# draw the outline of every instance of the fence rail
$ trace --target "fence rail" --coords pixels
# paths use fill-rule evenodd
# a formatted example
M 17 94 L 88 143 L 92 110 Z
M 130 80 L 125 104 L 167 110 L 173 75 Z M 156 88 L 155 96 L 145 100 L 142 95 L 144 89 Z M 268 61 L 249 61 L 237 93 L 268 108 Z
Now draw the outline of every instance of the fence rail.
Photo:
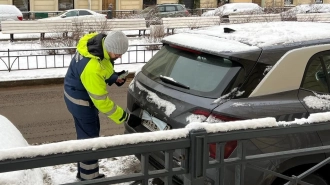
M 130 155 L 141 155 L 141 172 L 95 180 L 81 182 L 69 183 L 70 185 L 89 184 L 109 184 L 136 181 L 143 185 L 148 185 L 148 179 L 161 177 L 165 180 L 165 185 L 173 185 L 172 178 L 178 178 L 179 174 L 183 176 L 182 180 L 184 185 L 199 185 L 203 184 L 207 178 L 206 171 L 212 169 L 217 170 L 213 177 L 215 185 L 236 184 L 244 185 L 247 179 L 245 175 L 251 169 L 265 173 L 265 177 L 281 178 L 286 180 L 286 185 L 290 184 L 295 185 L 299 183 L 305 185 L 311 185 L 301 180 L 305 177 L 322 168 L 330 162 L 330 158 L 325 158 L 319 161 L 308 168 L 300 170 L 300 174 L 293 176 L 284 175 L 275 170 L 273 171 L 259 166 L 254 163 L 258 162 L 284 158 L 288 159 L 301 156 L 308 156 L 313 157 L 312 154 L 324 154 L 330 152 L 330 145 L 325 144 L 320 146 L 311 146 L 299 148 L 293 148 L 283 151 L 275 151 L 257 154 L 253 154 L 249 153 L 246 147 L 249 140 L 258 138 L 280 136 L 287 137 L 293 134 L 302 134 L 323 131 L 330 131 L 330 126 L 329 122 L 320 122 L 320 123 L 297 125 L 299 124 L 293 124 L 285 126 L 280 126 L 222 132 L 209 133 L 205 130 L 210 130 L 207 125 L 188 129 L 190 127 L 180 130 L 187 135 L 177 139 L 169 138 L 165 138 L 165 135 L 173 135 L 178 131 L 172 130 L 156 133 L 163 138 L 155 142 L 145 141 L 135 144 L 123 144 L 120 146 L 111 146 L 101 149 L 95 148 L 91 144 L 90 149 L 84 151 L 60 152 L 57 154 L 52 153 L 39 155 L 33 158 L 21 156 L 21 158 L 10 158 L 12 152 L 25 155 L 31 153 L 35 154 L 35 148 L 24 147 L 10 150 L 10 151 L 0 150 L 0 154 L 8 156 L 0 161 L 0 173 L 63 164 L 80 161 L 106 158 Z M 164 151 L 164 168 L 159 170 L 148 170 L 151 153 Z M 155 137 L 154 133 L 146 133 L 138 135 L 131 134 L 115 136 L 110 136 L 108 141 L 112 141 L 113 137 L 118 141 L 120 136 L 123 142 L 130 138 L 150 138 Z M 236 153 L 229 158 L 225 159 L 225 146 L 227 142 L 237 140 Z M 172 162 L 174 150 L 181 150 L 180 165 Z M 210 158 L 208 147 L 210 143 L 216 143 L 216 153 L 215 158 Z M 32 147 L 39 147 L 37 151 L 42 151 L 43 147 L 50 149 L 52 144 L 46 144 Z M 67 146 L 67 140 L 58 144 L 55 148 L 60 148 L 60 145 Z M 222 122 L 212 126 L 213 129 L 221 128 Z M 233 171 L 228 170 L 228 166 L 234 166 Z M 295 142 L 297 138 L 295 138 L 290 142 Z M 78 142 L 88 142 L 88 140 Z M 228 183 L 229 178 L 232 182 Z M 99 142 L 93 141 L 94 144 Z M 245 124 L 241 122 L 237 124 Z
M 42 69 L 61 68 L 65 68 L 69 66 L 71 60 L 75 53 L 76 47 L 64 47 L 62 48 L 52 48 L 30 49 L 16 49 L 0 50 L 0 71 L 9 71 L 21 70 Z M 159 43 L 153 44 L 130 45 L 128 51 L 119 59 L 115 60 L 115 65 L 124 64 L 142 63 L 146 63 L 159 49 L 163 45 Z

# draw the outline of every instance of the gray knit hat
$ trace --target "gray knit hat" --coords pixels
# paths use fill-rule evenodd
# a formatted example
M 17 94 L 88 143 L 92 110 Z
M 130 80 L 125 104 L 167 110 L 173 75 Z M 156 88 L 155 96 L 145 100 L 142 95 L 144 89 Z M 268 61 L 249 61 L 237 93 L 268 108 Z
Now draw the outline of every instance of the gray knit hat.
M 104 41 L 104 46 L 107 51 L 116 54 L 124 54 L 128 49 L 128 40 L 125 34 L 121 31 L 111 31 L 106 37 Z

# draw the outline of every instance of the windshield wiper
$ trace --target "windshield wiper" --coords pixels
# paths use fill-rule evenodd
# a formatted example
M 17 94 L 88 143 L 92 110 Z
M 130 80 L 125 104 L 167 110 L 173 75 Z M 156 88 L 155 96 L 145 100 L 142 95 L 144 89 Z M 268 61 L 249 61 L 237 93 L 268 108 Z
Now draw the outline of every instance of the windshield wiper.
M 159 78 L 165 83 L 166 83 L 179 87 L 181 87 L 186 89 L 190 89 L 190 87 L 180 83 L 176 81 L 171 78 L 164 76 L 160 75 Z

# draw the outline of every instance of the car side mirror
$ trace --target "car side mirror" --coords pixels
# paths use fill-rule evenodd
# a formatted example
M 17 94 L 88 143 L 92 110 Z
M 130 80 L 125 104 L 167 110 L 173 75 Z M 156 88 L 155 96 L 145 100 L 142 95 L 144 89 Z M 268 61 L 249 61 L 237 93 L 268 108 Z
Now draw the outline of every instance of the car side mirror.
M 61 18 L 65 18 L 66 16 L 67 15 L 62 15 Z

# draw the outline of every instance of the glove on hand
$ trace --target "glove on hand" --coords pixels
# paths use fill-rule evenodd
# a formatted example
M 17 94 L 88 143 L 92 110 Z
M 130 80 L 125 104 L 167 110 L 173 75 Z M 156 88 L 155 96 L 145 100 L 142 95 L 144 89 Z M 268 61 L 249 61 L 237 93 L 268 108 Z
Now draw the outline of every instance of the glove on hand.
M 138 126 L 140 125 L 142 120 L 141 119 L 140 117 L 136 116 L 133 114 L 129 114 L 126 120 L 126 121 L 129 126 L 133 128 Z
M 125 80 L 121 83 L 117 82 L 114 83 L 118 86 L 122 86 L 126 81 L 126 78 L 122 79 Z M 116 73 L 118 77 L 126 72 L 124 71 L 126 70 L 122 70 L 121 72 Z

